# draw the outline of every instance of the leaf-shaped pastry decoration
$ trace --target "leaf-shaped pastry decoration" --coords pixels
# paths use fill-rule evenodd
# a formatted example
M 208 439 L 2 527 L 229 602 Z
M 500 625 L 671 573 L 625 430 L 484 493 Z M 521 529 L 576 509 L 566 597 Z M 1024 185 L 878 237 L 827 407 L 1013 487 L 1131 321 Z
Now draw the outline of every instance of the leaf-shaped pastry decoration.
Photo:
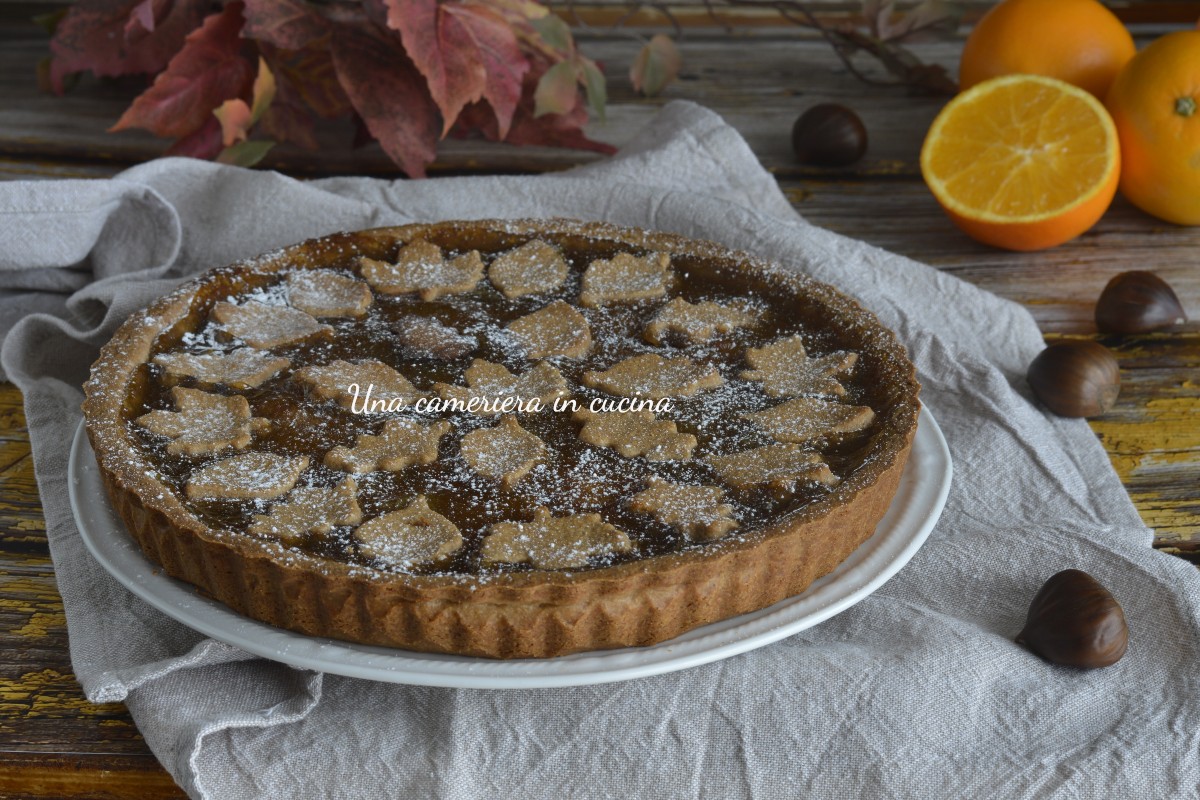
M 589 325 L 585 317 L 574 307 L 562 301 L 556 301 L 536 311 L 515 320 L 507 325 L 506 329 L 523 349 L 526 357 L 532 359 L 566 356 L 572 358 L 581 358 L 589 351 L 593 343 Z
M 693 541 L 711 541 L 722 537 L 739 525 L 733 514 L 733 506 L 725 502 L 725 493 L 721 488 L 714 486 L 699 486 L 674 483 L 656 476 L 651 476 L 647 481 L 646 488 L 629 499 L 629 509 L 635 512 L 648 514 L 660 522 L 677 530 Z
M 871 408 L 864 406 L 854 406 L 835 402 L 816 397 L 799 397 L 776 406 L 755 412 L 745 413 L 743 417 L 753 422 L 778 441 L 794 443 L 809 443 L 831 436 L 863 430 L 873 422 L 875 415 Z
M 657 419 L 651 411 L 645 410 L 625 412 L 593 412 L 587 409 L 582 409 L 574 413 L 574 419 L 584 422 L 578 437 L 586 443 L 615 450 L 621 455 L 629 458 L 643 456 L 651 461 L 678 460 L 689 460 L 698 440 L 693 435 L 679 432 L 674 421 Z
M 367 521 L 354 530 L 353 535 L 361 552 L 367 556 L 400 568 L 444 561 L 460 549 L 463 539 L 457 527 L 448 519 L 430 508 L 426 496 L 417 496 L 405 509 L 384 514 Z
M 724 455 L 711 455 L 701 459 L 712 467 L 723 481 L 736 489 L 748 489 L 760 486 L 765 487 L 777 497 L 784 498 L 794 493 L 803 484 L 815 482 L 829 486 L 835 485 L 840 481 L 822 460 L 819 454 L 795 444 L 775 444 Z
M 464 373 L 465 387 L 437 382 L 433 389 L 445 400 L 458 402 L 464 405 L 474 402 L 473 406 L 463 408 L 471 413 L 486 414 L 497 414 L 517 410 L 496 408 L 498 404 L 509 398 L 515 398 L 514 403 L 529 404 L 536 399 L 541 409 L 549 407 L 555 399 L 568 396 L 569 386 L 557 369 L 545 362 L 539 362 L 531 369 L 520 375 L 515 375 L 502 365 L 476 358 Z
M 205 466 L 191 473 L 185 485 L 185 493 L 190 500 L 271 500 L 283 496 L 292 490 L 301 474 L 310 464 L 307 456 L 290 457 L 268 452 L 249 452 L 226 458 Z
M 546 458 L 548 451 L 541 439 L 522 428 L 514 417 L 505 415 L 499 424 L 491 428 L 477 429 L 466 434 L 461 441 L 461 455 L 472 469 L 483 476 L 500 480 L 504 488 L 511 488 L 537 464 Z
M 670 267 L 670 257 L 665 253 L 653 253 L 639 257 L 628 253 L 620 253 L 609 259 L 599 259 L 590 263 L 584 273 L 579 301 L 584 307 L 597 307 L 611 303 L 636 301 L 664 297 L 673 279 Z
M 484 265 L 479 252 L 472 250 L 447 261 L 440 247 L 424 240 L 417 240 L 400 249 L 394 264 L 360 256 L 358 261 L 362 275 L 376 291 L 392 295 L 415 293 L 423 300 L 432 301 L 444 295 L 472 291 L 483 277 Z
M 283 500 L 271 507 L 267 514 L 255 515 L 247 530 L 252 534 L 277 538 L 288 544 L 300 542 L 309 534 L 325 535 L 338 526 L 356 525 L 362 521 L 362 513 L 357 501 L 357 484 L 352 477 L 347 476 L 334 487 L 303 487 L 294 489 Z
M 404 354 L 410 358 L 433 359 L 444 361 L 451 361 L 470 353 L 478 347 L 478 341 L 475 336 L 459 332 L 433 318 L 413 315 L 405 317 L 393 324 L 392 329 L 396 334 Z
M 762 383 L 765 392 L 773 397 L 812 395 L 835 397 L 844 395 L 846 391 L 840 380 L 850 374 L 857 361 L 857 353 L 839 351 L 820 357 L 809 357 L 799 334 L 770 343 L 762 347 L 748 349 L 745 360 L 753 369 L 741 372 L 741 378 Z
M 662 345 L 664 334 L 670 331 L 678 332 L 693 342 L 705 342 L 720 333 L 727 333 L 739 327 L 747 327 L 757 323 L 759 314 L 735 305 L 723 305 L 709 301 L 693 304 L 677 296 L 661 307 L 647 325 L 643 334 L 646 341 L 656 345 Z
M 152 361 L 163 369 L 165 375 L 174 380 L 192 377 L 199 386 L 207 388 L 218 385 L 224 385 L 239 390 L 257 387 L 291 365 L 289 359 L 247 347 L 225 352 L 195 353 L 175 352 L 157 354 Z
M 342 408 L 357 413 L 395 412 L 408 406 L 427 394 L 419 390 L 403 375 L 391 367 L 377 360 L 354 362 L 338 360 L 329 364 L 306 367 L 295 371 L 293 378 L 307 386 L 320 399 L 335 399 Z
M 552 291 L 560 287 L 568 276 L 568 266 L 561 252 L 558 248 L 543 241 L 535 239 L 497 256 L 488 267 L 488 276 L 491 282 L 509 299 Z
M 533 520 L 528 522 L 504 522 L 493 524 L 482 544 L 482 557 L 485 564 L 512 563 L 528 563 L 538 569 L 559 570 L 586 565 L 591 559 L 632 550 L 632 543 L 627 534 L 602 520 L 599 514 L 576 514 L 556 518 L 543 506 L 535 510 Z
M 330 326 L 318 323 L 312 316 L 298 309 L 282 306 L 269 305 L 255 301 L 247 301 L 239 305 L 223 301 L 213 307 L 212 316 L 228 333 L 255 348 L 268 349 L 302 341 L 316 335 L 327 335 L 333 330 Z
M 327 269 L 317 270 L 300 270 L 290 273 L 285 282 L 289 305 L 315 317 L 363 317 L 373 302 L 373 296 L 367 284 L 355 278 Z
M 589 371 L 583 373 L 582 383 L 587 386 L 620 396 L 653 399 L 660 399 L 691 396 L 702 390 L 715 388 L 722 385 L 723 380 L 716 368 L 709 364 L 699 364 L 686 357 L 664 358 L 656 354 L 641 354 L 623 360 L 603 372 Z
M 249 445 L 255 432 L 265 430 L 270 424 L 268 420 L 252 417 L 247 399 L 240 395 L 227 396 L 176 386 L 170 391 L 177 411 L 155 410 L 135 418 L 134 422 L 153 433 L 167 437 L 172 440 L 167 446 L 167 453 L 194 456 L 211 454 L 230 449 L 242 449 Z
M 451 430 L 449 421 L 441 420 L 427 424 L 416 420 L 401 418 L 393 418 L 386 421 L 380 435 L 360 435 L 353 448 L 339 446 L 332 449 L 325 455 L 324 462 L 327 467 L 360 474 L 380 470 L 397 472 L 416 464 L 429 464 L 437 459 L 440 439 Z

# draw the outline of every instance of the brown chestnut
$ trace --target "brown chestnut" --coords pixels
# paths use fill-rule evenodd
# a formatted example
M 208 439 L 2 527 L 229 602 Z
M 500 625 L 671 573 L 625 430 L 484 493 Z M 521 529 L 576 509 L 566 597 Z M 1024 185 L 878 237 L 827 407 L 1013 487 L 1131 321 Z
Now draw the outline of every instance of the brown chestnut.
M 1118 396 L 1121 382 L 1117 360 L 1109 350 L 1096 342 L 1085 340 L 1069 340 L 1051 344 L 1036 357 L 1028 368 L 1027 380 L 1034 393 L 1042 403 L 1054 413 L 1066 417 L 1092 417 L 1108 411 L 1114 404 Z
M 1095 310 L 1096 327 L 1103 332 L 1127 334 L 1144 333 L 1169 327 L 1186 322 L 1186 315 L 1177 296 L 1168 283 L 1154 273 L 1140 270 L 1120 273 L 1110 280 L 1100 295 Z
M 1115 663 L 1125 654 L 1128 643 L 1128 628 L 1122 608 L 1110 592 L 1088 573 L 1075 569 L 1068 569 L 1055 574 L 1042 587 L 1032 601 L 1024 628 L 1015 640 L 1044 659 L 1056 664 L 1086 669 L 1105 667 Z
M 839 167 L 851 165 L 863 157 L 868 147 L 867 130 L 860 117 L 852 110 L 842 105 L 833 103 L 822 103 L 808 109 L 795 121 L 792 132 L 792 145 L 796 157 L 801 163 L 826 167 Z

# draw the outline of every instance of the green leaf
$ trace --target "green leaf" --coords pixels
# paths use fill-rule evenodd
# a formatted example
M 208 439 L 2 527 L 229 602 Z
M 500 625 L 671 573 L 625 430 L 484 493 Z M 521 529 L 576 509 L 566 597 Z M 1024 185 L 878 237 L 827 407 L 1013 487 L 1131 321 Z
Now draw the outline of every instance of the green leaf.
M 581 58 L 582 73 L 588 104 L 602 123 L 606 120 L 606 106 L 607 98 L 605 77 L 597 65 L 591 59 Z
M 673 41 L 663 34 L 657 34 L 641 49 L 630 70 L 630 79 L 634 89 L 648 96 L 655 96 L 677 78 L 682 64 L 682 59 Z
M 59 23 L 68 13 L 69 8 L 63 8 L 58 10 L 49 12 L 32 17 L 32 21 L 37 25 L 45 30 L 49 34 L 53 35 L 55 33 Z
M 566 60 L 553 66 L 542 75 L 535 90 L 535 118 L 550 114 L 564 114 L 570 112 L 576 106 L 578 98 L 576 66 Z
M 244 167 L 250 167 L 256 164 L 275 146 L 275 142 L 267 140 L 257 140 L 253 141 L 244 141 L 225 148 L 218 156 L 216 160 L 220 163 Z
M 568 24 L 553 13 L 544 17 L 530 21 L 531 25 L 547 45 L 565 53 L 573 51 L 573 41 Z

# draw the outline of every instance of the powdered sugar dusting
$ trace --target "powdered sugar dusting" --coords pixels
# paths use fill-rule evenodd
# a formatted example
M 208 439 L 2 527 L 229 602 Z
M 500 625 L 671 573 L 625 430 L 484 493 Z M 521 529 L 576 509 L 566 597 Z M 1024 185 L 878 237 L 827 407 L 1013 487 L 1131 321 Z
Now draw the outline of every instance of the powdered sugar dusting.
M 696 546 L 708 537 L 678 520 L 687 518 L 686 502 L 673 500 L 656 513 L 630 501 L 659 480 L 688 490 L 710 487 L 720 501 L 696 519 L 727 537 L 739 537 L 768 519 L 828 495 L 831 489 L 814 479 L 783 493 L 756 486 L 727 486 L 708 459 L 770 445 L 773 438 L 743 415 L 780 405 L 758 382 L 744 378 L 746 350 L 797 335 L 815 358 L 826 357 L 843 347 L 847 333 L 806 327 L 796 315 L 792 299 L 691 267 L 703 261 L 704 245 L 669 252 L 669 263 L 637 277 L 652 297 L 625 296 L 584 309 L 578 306 L 583 274 L 594 260 L 659 264 L 655 253 L 598 239 L 564 245 L 543 236 L 564 251 L 568 271 L 560 286 L 508 298 L 487 280 L 453 292 L 377 293 L 360 318 L 328 319 L 320 336 L 290 337 L 262 348 L 291 364 L 256 387 L 241 389 L 255 415 L 275 423 L 254 445 L 257 453 L 287 460 L 310 459 L 292 483 L 315 488 L 330 488 L 347 477 L 345 465 L 325 457 L 332 451 L 351 452 L 364 437 L 382 437 L 390 420 L 447 427 L 432 443 L 434 459 L 419 458 L 393 472 L 375 463 L 354 471 L 363 523 L 333 525 L 329 532 L 294 545 L 304 552 L 372 570 L 459 574 L 476 581 L 498 572 L 537 568 L 536 559 L 483 559 L 483 544 L 501 524 L 531 525 L 540 508 L 553 519 L 592 514 L 628 539 L 628 547 L 578 547 L 568 566 L 579 570 Z M 473 464 L 460 452 L 467 436 L 497 426 L 497 416 L 451 411 L 352 414 L 334 395 L 324 399 L 292 376 L 299 371 L 340 361 L 378 361 L 410 381 L 416 392 L 433 395 L 437 385 L 471 388 L 468 371 L 477 358 L 519 377 L 552 368 L 568 389 L 552 394 L 581 408 L 612 396 L 612 386 L 586 385 L 584 373 L 599 375 L 643 354 L 667 363 L 689 365 L 690 392 L 678 393 L 670 410 L 655 416 L 695 442 L 691 459 L 670 450 L 661 461 L 580 440 L 584 417 L 549 409 L 519 416 L 519 428 L 546 446 L 544 455 L 502 460 L 493 450 Z M 356 534 L 363 524 L 407 508 L 418 497 L 461 533 L 461 547 L 425 560 L 371 552 Z M 554 303 L 565 304 L 584 319 L 591 339 L 582 354 L 553 354 L 538 360 L 505 327 Z M 196 499 L 193 510 L 212 525 L 245 531 L 251 518 L 279 505 L 260 496 Z M 454 274 L 468 281 L 476 270 L 473 261 L 455 261 L 478 248 L 484 267 L 529 239 L 523 227 L 497 225 L 512 236 L 461 249 L 442 241 L 439 280 L 452 262 L 463 266 Z M 194 330 L 163 341 L 167 352 L 226 352 L 244 340 L 228 326 L 203 320 Z M 257 314 L 302 313 L 289 306 L 284 281 L 278 276 L 224 301 Z M 869 434 L 835 437 L 820 454 L 837 473 L 849 472 L 869 459 Z M 201 465 L 179 461 L 152 438 L 139 436 L 154 471 L 169 486 L 182 488 Z M 332 271 L 352 282 L 361 277 L 355 255 L 395 264 L 396 249 L 348 254 Z M 660 316 L 665 303 L 676 301 L 704 308 L 714 318 L 702 324 Z M 144 412 L 168 407 L 161 371 L 152 368 Z M 845 379 L 847 404 L 867 398 L 871 391 L 853 375 Z M 416 347 L 403 339 L 406 329 L 434 337 Z M 642 336 L 656 316 L 662 323 L 653 343 Z M 256 485 L 274 485 L 261 469 L 252 476 Z M 731 308 L 731 292 L 738 314 L 718 314 L 715 308 Z M 408 277 L 424 283 L 419 267 Z M 650 393 L 631 384 L 627 392 Z

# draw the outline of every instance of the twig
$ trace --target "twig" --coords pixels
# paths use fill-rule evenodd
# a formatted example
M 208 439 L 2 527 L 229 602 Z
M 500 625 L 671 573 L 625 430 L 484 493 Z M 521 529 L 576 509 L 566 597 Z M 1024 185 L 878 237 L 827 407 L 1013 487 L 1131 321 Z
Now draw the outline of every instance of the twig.
M 893 36 L 883 37 L 868 34 L 849 26 L 835 28 L 823 23 L 805 0 L 722 0 L 701 0 L 709 18 L 722 26 L 728 34 L 735 28 L 720 18 L 718 6 L 771 9 L 789 22 L 814 30 L 829 44 L 848 71 L 857 79 L 870 85 L 886 87 L 906 87 L 912 90 L 938 94 L 954 94 L 958 87 L 942 67 L 924 63 L 900 44 L 905 39 L 945 24 L 945 18 L 933 20 Z M 865 73 L 854 61 L 854 55 L 861 50 L 880 63 L 896 80 L 882 80 Z M 664 14 L 671 22 L 678 37 L 682 38 L 683 28 L 667 7 L 659 2 L 633 4 L 629 13 L 618 19 L 617 26 L 622 25 L 644 7 L 652 8 Z

